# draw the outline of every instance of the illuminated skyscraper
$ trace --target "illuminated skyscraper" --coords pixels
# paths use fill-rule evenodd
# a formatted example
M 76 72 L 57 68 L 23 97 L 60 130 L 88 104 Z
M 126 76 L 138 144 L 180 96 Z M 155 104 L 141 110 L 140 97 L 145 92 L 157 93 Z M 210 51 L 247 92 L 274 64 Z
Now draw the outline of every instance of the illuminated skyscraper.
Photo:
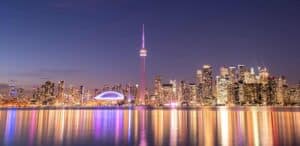
M 162 87 L 161 79 L 158 75 L 155 79 L 154 84 L 154 95 L 159 98 L 161 97 L 161 93 Z
M 238 86 L 237 78 L 236 67 L 232 66 L 230 66 L 229 69 L 229 73 L 228 77 L 230 82 L 229 87 L 228 103 L 230 104 L 237 103 L 239 99 L 238 96 L 239 89 Z
M 223 66 L 223 67 L 220 68 L 220 76 L 217 76 L 216 79 L 216 86 L 217 104 L 219 104 L 223 105 L 227 104 L 227 103 L 229 99 L 229 88 L 231 81 L 230 83 L 229 76 L 229 68 Z
M 177 94 L 177 81 L 175 80 L 170 80 L 170 84 L 172 84 L 172 100 L 171 98 L 172 102 L 176 102 L 175 101 L 177 102 L 178 101 Z
M 227 104 L 229 95 L 229 86 L 230 82 L 228 78 L 228 77 L 221 76 L 217 76 L 216 78 L 216 82 L 217 98 L 217 104 L 222 105 L 223 105 Z
M 203 68 L 202 72 L 203 78 L 203 97 L 208 99 L 212 99 L 212 98 L 213 94 L 212 96 L 213 82 L 212 71 L 212 67 L 209 65 L 204 65 Z
M 283 105 L 285 102 L 285 98 L 287 86 L 286 80 L 284 76 L 280 76 L 277 80 L 276 95 L 276 100 L 277 104 Z
M 260 67 L 258 68 L 259 72 L 258 78 L 258 82 L 260 85 L 260 97 L 261 95 L 260 101 L 263 105 L 267 105 L 268 95 L 268 86 L 269 78 L 269 74 L 266 68 L 265 67 L 263 68 Z
M 237 84 L 238 88 L 238 98 L 239 98 L 238 100 L 240 104 L 242 104 L 246 102 L 246 100 L 244 96 L 245 96 L 244 89 L 245 71 L 246 73 L 247 69 L 245 65 L 238 65 L 237 71 L 238 85 Z
M 189 83 L 188 85 L 189 101 L 198 102 L 197 97 L 197 88 L 196 84 L 192 83 Z
M 200 69 L 198 69 L 196 73 L 196 79 L 197 93 L 196 95 L 197 99 L 198 102 L 202 102 L 203 100 L 202 101 L 203 97 L 203 77 L 202 70 Z
M 173 96 L 172 87 L 173 89 L 172 84 L 162 84 L 162 102 L 163 104 L 167 104 L 172 102 Z
M 59 81 L 57 88 L 57 94 L 58 98 L 63 98 L 64 92 L 64 85 L 65 87 L 64 82 L 63 80 L 61 81 Z
M 139 52 L 140 60 L 141 58 L 141 67 L 140 78 L 139 95 L 139 99 L 138 99 L 140 103 L 144 104 L 146 83 L 146 63 L 147 49 L 145 47 L 145 36 L 144 29 L 144 25 L 143 23 L 142 32 L 142 47 Z
M 82 85 L 81 84 L 79 92 L 80 96 L 80 100 L 82 104 L 83 103 L 84 95 L 84 86 Z

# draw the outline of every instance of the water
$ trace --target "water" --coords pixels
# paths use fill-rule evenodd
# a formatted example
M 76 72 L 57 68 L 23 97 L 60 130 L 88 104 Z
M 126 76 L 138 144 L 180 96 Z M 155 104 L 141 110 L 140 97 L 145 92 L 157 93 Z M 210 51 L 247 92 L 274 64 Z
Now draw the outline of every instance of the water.
M 177 145 L 181 146 L 194 145 L 267 145 L 300 145 L 300 108 L 245 108 L 202 108 L 200 109 L 159 109 L 155 110 L 143 109 L 136 110 L 122 109 L 98 109 L 38 110 L 0 110 L 0 145 L 35 146 L 47 146 L 53 145 L 57 146 L 64 145 L 84 145 L 88 146 L 99 145 L 110 146 L 119 145 L 123 146 L 128 145 L 153 145 L 158 146 Z

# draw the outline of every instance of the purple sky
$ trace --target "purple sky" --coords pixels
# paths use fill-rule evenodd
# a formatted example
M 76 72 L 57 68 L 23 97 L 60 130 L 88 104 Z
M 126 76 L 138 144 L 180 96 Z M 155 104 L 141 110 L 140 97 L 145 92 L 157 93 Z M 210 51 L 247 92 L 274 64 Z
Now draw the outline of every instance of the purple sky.
M 216 1 L 212 0 L 196 1 L 166 1 L 156 0 L 152 1 L 134 0 L 51 0 L 47 1 L 33 0 L 15 0 L 1 2 L 0 9 L 0 82 L 5 83 L 12 79 L 17 80 L 17 84 L 28 85 L 32 86 L 48 79 L 53 80 L 65 80 L 70 84 L 97 87 L 107 83 L 136 83 L 139 79 L 139 62 L 138 51 L 141 45 L 141 25 L 145 23 L 146 37 L 146 46 L 149 52 L 147 60 L 148 84 L 152 81 L 154 76 L 161 75 L 165 80 L 172 79 L 192 81 L 196 70 L 204 64 L 211 64 L 215 69 L 215 76 L 218 72 L 218 68 L 223 65 L 231 65 L 244 64 L 250 66 L 264 65 L 269 68 L 270 72 L 275 75 L 285 75 L 290 83 L 295 83 L 299 81 L 300 67 L 300 1 L 294 0 L 280 0 L 266 1 L 262 0 L 242 1 L 222 0 Z

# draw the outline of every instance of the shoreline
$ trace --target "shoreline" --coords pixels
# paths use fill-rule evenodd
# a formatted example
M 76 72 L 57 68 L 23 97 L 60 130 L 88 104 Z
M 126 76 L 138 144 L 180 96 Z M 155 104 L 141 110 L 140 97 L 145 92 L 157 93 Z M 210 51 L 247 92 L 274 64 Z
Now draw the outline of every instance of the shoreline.
M 213 110 L 221 110 L 223 109 L 239 111 L 248 110 L 254 109 L 252 110 L 263 110 L 265 109 L 278 111 L 285 110 L 294 110 L 300 112 L 300 106 L 252 106 L 246 105 L 248 106 L 201 106 L 179 107 L 170 107 L 164 106 L 160 107 L 142 106 L 41 106 L 35 107 L 37 106 L 15 107 L 0 107 L 0 110 L 200 110 L 204 109 Z

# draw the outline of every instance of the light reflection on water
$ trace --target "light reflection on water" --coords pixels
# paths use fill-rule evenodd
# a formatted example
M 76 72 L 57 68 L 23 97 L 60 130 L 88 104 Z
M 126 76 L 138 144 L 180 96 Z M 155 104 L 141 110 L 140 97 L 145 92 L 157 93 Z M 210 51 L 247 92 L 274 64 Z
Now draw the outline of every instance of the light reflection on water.
M 0 145 L 20 145 L 31 146 L 35 145 L 39 146 L 46 145 L 106 145 L 110 146 L 117 145 L 138 145 L 142 146 L 149 145 L 163 146 L 168 145 L 268 145 L 300 145 L 300 113 L 298 109 L 277 110 L 273 108 L 251 108 L 247 109 L 207 108 L 201 109 L 168 109 L 153 110 L 141 109 L 137 110 L 121 109 L 84 109 L 47 110 L 0 110 Z

